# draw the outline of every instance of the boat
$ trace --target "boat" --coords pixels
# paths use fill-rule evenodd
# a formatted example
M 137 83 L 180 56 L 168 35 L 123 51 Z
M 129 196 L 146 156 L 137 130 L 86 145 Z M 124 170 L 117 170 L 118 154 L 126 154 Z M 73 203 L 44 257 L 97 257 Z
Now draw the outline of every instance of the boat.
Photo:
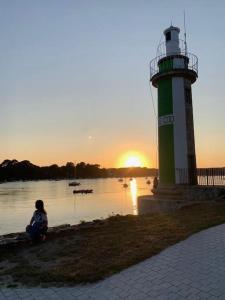
M 123 179 L 121 178 L 117 180 L 120 182 L 123 182 Z
M 71 186 L 78 186 L 81 184 L 79 182 L 75 181 L 71 181 L 71 183 L 70 181 L 68 185 Z M 74 170 L 73 177 L 74 179 L 78 178 L 75 176 L 77 176 L 76 172 L 77 174 L 76 169 L 76 163 L 74 163 Z
M 72 186 L 79 186 L 80 184 L 81 183 L 77 182 L 73 181 L 75 182 L 71 182 L 67 185 Z
M 132 178 L 128 179 L 131 181 L 134 179 Z
M 126 184 L 125 182 L 123 185 L 124 188 L 127 188 L 128 186 L 127 182 Z
M 147 179 L 146 184 L 150 185 L 152 183 L 150 182 L 152 181 L 148 180 Z
M 93 189 L 82 189 L 80 190 L 73 190 L 73 192 L 74 194 L 79 193 L 83 194 L 92 193 L 93 191 Z

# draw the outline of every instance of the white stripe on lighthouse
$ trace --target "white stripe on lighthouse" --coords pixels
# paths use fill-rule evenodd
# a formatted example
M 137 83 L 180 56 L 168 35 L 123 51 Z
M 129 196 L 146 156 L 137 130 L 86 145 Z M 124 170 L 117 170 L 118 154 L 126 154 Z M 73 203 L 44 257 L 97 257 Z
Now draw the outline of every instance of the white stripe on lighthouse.
M 185 108 L 185 104 L 184 83 L 184 79 L 180 77 L 173 77 L 172 80 L 173 107 L 174 121 L 174 146 L 175 168 L 175 177 L 176 183 L 180 183 L 179 177 L 179 173 L 177 169 L 188 169 L 187 152 L 186 119 Z

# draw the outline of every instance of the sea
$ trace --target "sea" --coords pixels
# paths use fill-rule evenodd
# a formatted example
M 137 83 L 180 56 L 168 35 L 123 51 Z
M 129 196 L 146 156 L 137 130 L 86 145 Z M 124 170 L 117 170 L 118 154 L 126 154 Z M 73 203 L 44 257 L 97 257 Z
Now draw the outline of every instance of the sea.
M 125 215 L 129 214 L 138 215 L 137 200 L 138 196 L 151 194 L 153 178 L 142 178 L 129 178 L 123 179 L 123 182 L 119 182 L 117 178 L 93 179 L 79 179 L 80 186 L 76 187 L 69 186 L 70 180 L 61 180 L 57 181 L 51 180 L 9 182 L 0 184 L 0 235 L 5 234 L 23 231 L 29 223 L 35 208 L 35 201 L 39 199 L 43 200 L 48 215 L 49 227 L 65 224 L 77 224 L 83 221 L 90 221 L 96 219 L 105 218 L 117 214 Z M 89 194 L 74 194 L 73 189 L 93 189 L 93 193 Z M 124 183 L 128 184 L 127 188 L 122 187 Z M 146 184 L 149 179 L 151 184 Z

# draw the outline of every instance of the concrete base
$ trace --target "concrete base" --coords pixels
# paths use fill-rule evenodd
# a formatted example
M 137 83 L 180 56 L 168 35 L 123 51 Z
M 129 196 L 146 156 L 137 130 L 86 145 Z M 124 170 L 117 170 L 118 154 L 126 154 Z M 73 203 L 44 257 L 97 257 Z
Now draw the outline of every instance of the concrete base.
M 223 186 L 206 186 L 192 185 L 194 186 L 186 185 L 179 185 L 173 184 L 175 185 L 159 185 L 157 189 L 154 193 L 155 198 L 170 200 L 174 200 L 179 199 L 177 200 L 198 201 L 202 201 L 211 200 L 215 199 L 219 197 L 225 196 L 225 187 Z
M 205 202 L 217 200 L 225 200 L 225 187 L 219 187 L 199 186 L 177 185 L 160 185 L 154 192 L 154 196 L 150 195 L 142 196 L 138 197 L 138 210 L 139 214 L 161 212 L 172 212 L 184 206 L 187 206 L 199 202 Z
M 178 209 L 185 205 L 188 205 L 187 201 L 170 200 L 160 199 L 156 199 L 154 196 L 148 195 L 144 196 L 142 196 L 138 197 L 138 212 L 139 214 L 152 213 L 158 213 L 162 212 L 164 213 L 173 212 Z

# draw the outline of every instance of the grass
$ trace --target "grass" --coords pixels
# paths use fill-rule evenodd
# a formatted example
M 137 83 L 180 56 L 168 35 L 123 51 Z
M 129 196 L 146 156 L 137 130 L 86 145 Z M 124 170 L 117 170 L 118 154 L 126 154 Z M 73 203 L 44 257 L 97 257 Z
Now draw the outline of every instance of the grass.
M 80 283 L 93 282 L 102 279 L 130 266 L 150 257 L 158 253 L 167 247 L 176 243 L 199 231 L 225 222 L 225 205 L 220 203 L 213 203 L 211 204 L 198 204 L 184 208 L 172 214 L 151 214 L 143 216 L 113 216 L 103 221 L 94 223 L 91 227 L 81 226 L 77 229 L 65 231 L 63 235 L 49 237 L 45 243 L 33 246 L 24 245 L 17 249 L 13 249 L 4 251 L 0 247 L 0 286 L 1 284 L 1 276 L 10 275 L 12 279 L 11 284 L 37 285 L 39 283 L 44 286 L 53 285 L 69 285 Z

